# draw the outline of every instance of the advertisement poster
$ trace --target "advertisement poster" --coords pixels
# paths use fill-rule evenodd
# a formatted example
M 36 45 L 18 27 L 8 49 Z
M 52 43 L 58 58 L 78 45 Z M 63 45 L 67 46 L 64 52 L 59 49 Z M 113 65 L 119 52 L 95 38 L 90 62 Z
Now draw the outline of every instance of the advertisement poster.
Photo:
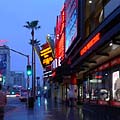
M 113 99 L 116 100 L 120 100 L 120 80 L 119 76 L 120 78 L 119 73 L 120 75 L 119 71 L 115 71 L 117 72 L 113 72 L 112 77 L 112 85 Z
M 71 0 L 73 1 L 69 0 L 66 0 L 66 7 L 67 5 L 66 12 L 66 52 L 67 50 L 72 43 L 75 39 L 77 37 L 78 21 L 77 22 L 78 18 L 78 7 L 77 0 Z
M 5 76 L 6 76 L 7 63 L 7 55 L 5 54 L 0 54 L 0 75 Z

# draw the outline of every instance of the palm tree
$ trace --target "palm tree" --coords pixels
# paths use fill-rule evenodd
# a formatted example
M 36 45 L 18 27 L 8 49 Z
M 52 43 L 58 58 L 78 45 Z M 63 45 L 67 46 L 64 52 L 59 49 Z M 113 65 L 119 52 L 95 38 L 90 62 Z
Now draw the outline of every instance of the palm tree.
M 36 69 L 35 64 L 35 51 L 34 46 L 40 42 L 34 39 L 34 31 L 40 28 L 40 26 L 38 24 L 39 21 L 37 20 L 33 21 L 30 22 L 28 21 L 27 20 L 26 25 L 24 25 L 24 27 L 30 29 L 31 31 L 32 38 L 30 42 L 30 43 L 32 46 L 32 96 L 34 97 L 34 101 L 36 96 L 35 93 L 36 95 L 35 88 L 36 82 L 35 84 L 36 80 L 36 72 L 35 67 Z
M 38 22 L 40 21 L 36 20 L 31 22 L 27 21 L 26 24 L 28 24 L 23 26 L 25 27 L 32 30 L 31 33 L 33 42 L 34 40 L 34 30 L 36 30 L 40 28 L 40 26 L 38 26 Z

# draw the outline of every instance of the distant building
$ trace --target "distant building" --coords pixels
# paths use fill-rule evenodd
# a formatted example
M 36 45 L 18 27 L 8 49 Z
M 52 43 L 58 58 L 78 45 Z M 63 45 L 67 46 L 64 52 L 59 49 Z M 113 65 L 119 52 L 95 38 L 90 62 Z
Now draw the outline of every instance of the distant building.
M 0 81 L 4 83 L 3 84 L 9 85 L 11 83 L 10 78 L 10 51 L 8 46 L 2 45 L 4 46 L 0 46 L 0 76 L 2 79 L 1 80 L 3 81 Z
M 21 86 L 25 88 L 26 88 L 26 81 L 25 77 L 24 72 L 21 72 L 11 71 L 10 74 L 11 85 L 13 86 L 16 85 Z
M 21 72 L 11 71 L 10 66 L 11 65 L 10 60 L 10 49 L 9 47 L 5 45 L 1 45 L 0 48 L 0 83 L 1 81 L 3 85 L 12 87 L 12 86 L 16 85 L 20 85 L 21 86 L 26 87 L 26 81 L 25 77 L 24 72 Z

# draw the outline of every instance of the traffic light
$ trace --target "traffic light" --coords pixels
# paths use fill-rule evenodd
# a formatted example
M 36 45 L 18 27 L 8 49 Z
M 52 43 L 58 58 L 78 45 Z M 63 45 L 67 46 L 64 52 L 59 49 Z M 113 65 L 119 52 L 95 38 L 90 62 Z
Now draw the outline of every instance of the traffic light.
M 31 65 L 27 65 L 27 75 L 30 76 L 32 74 Z

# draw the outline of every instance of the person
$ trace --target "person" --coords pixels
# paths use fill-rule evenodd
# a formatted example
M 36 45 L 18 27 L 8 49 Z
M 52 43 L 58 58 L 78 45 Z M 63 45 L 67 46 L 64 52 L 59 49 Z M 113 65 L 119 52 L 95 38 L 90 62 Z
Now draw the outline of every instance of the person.
M 4 109 L 7 102 L 7 98 L 6 95 L 2 90 L 2 84 L 0 84 L 0 120 L 4 120 Z
M 71 88 L 70 90 L 69 88 L 69 105 L 70 107 L 74 106 L 74 93 Z

